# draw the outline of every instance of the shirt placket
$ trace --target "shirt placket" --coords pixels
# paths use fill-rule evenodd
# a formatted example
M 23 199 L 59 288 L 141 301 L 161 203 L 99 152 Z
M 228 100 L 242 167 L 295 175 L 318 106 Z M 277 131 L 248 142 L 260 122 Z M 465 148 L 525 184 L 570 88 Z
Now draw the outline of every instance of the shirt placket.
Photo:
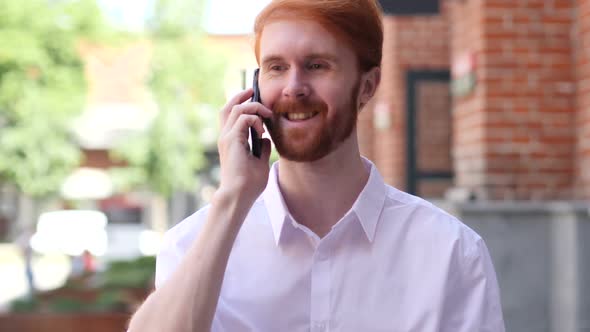
M 330 256 L 324 242 L 317 249 L 314 256 L 311 279 L 311 307 L 310 314 L 311 332 L 320 332 L 329 331 L 330 311 L 330 291 L 331 287 L 330 266 Z

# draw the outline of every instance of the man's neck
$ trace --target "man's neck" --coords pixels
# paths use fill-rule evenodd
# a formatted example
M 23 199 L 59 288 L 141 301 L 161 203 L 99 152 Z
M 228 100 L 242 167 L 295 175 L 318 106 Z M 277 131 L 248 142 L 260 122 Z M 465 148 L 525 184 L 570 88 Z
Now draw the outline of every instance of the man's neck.
M 331 229 L 350 209 L 369 179 L 369 172 L 365 167 L 360 155 L 356 140 L 351 138 L 341 144 L 341 146 L 327 156 L 317 161 L 304 163 L 281 160 L 279 164 L 279 185 L 286 204 L 291 214 L 297 222 L 307 227 L 320 237 L 324 237 Z

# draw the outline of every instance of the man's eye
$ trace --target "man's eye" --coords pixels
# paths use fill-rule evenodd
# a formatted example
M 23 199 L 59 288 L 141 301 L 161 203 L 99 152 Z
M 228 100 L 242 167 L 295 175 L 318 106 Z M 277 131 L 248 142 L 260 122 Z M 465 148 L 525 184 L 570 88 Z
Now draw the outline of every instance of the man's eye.
M 283 66 L 279 65 L 274 65 L 270 67 L 270 70 L 273 71 L 281 71 L 285 68 Z
M 323 68 L 323 65 L 322 64 L 314 63 L 316 64 L 311 64 L 309 65 L 309 69 L 314 70 L 318 70 Z

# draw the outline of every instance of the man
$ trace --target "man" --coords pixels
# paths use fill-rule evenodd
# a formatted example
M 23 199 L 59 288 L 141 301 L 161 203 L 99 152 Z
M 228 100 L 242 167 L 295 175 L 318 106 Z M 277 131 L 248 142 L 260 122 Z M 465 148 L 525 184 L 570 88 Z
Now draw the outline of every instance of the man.
M 136 313 L 130 324 L 131 331 L 385 331 L 444 331 L 463 332 L 504 330 L 497 283 L 488 252 L 482 239 L 459 221 L 424 201 L 386 185 L 373 164 L 360 156 L 355 127 L 358 112 L 372 99 L 379 84 L 383 34 L 379 6 L 375 0 L 274 0 L 258 17 L 255 25 L 256 43 L 255 49 L 260 68 L 259 80 L 262 103 L 248 103 L 252 90 L 244 91 L 228 102 L 221 114 L 222 130 L 218 145 L 221 165 L 221 184 L 210 205 L 182 222 L 167 233 L 157 264 L 156 290 Z M 248 153 L 248 127 L 254 127 L 260 135 L 264 130 L 263 117 L 281 158 L 269 171 L 270 142 L 264 139 L 260 160 Z

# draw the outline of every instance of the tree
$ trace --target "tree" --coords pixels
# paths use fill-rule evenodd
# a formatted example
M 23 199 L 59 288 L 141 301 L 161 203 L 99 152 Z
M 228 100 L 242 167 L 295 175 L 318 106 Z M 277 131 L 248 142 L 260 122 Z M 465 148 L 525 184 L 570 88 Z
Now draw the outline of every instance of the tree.
M 76 49 L 81 40 L 97 41 L 106 39 L 111 32 L 103 22 L 100 11 L 95 2 L 90 0 L 69 1 L 65 0 L 1 0 L 0 5 L 0 73 L 0 183 L 10 184 L 26 195 L 35 198 L 41 198 L 57 193 L 64 179 L 79 163 L 81 155 L 78 147 L 71 134 L 70 121 L 83 110 L 85 91 L 83 64 Z
M 216 132 L 206 131 L 210 127 L 217 128 L 217 113 L 214 109 L 219 109 L 224 102 L 223 89 L 224 63 L 223 57 L 204 46 L 199 28 L 200 2 L 170 0 L 160 0 L 155 3 L 154 16 L 148 21 L 146 33 L 153 46 L 150 77 L 147 83 L 158 109 L 158 114 L 150 129 L 121 144 L 115 151 L 114 156 L 126 161 L 129 167 L 115 170 L 115 177 L 122 186 L 129 188 L 140 186 L 147 186 L 149 190 L 165 199 L 178 191 L 192 191 L 196 186 L 196 173 L 205 166 L 205 150 L 216 136 Z M 165 204 L 161 201 L 162 210 L 167 210 Z M 161 218 L 165 218 L 161 212 Z

